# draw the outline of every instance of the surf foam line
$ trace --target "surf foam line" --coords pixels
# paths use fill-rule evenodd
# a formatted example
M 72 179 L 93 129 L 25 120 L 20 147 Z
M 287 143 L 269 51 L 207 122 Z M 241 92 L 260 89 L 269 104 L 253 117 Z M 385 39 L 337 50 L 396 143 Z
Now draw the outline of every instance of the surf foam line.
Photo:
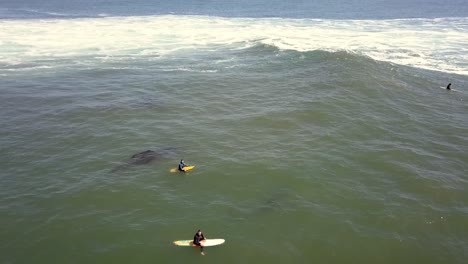
M 309 19 L 253 18 L 223 18 L 219 17 L 167 15 L 163 16 L 129 17 L 106 17 L 100 18 L 29 20 L 0 20 L 0 63 L 7 64 L 28 63 L 35 60 L 47 58 L 83 56 L 109 57 L 128 56 L 134 57 L 176 55 L 178 51 L 203 50 L 207 52 L 218 49 L 250 47 L 253 43 L 271 45 L 283 50 L 310 51 L 314 50 L 337 51 L 347 51 L 370 57 L 377 60 L 438 71 L 468 75 L 468 47 L 466 43 L 468 36 L 468 18 L 410 19 L 384 20 L 331 20 Z

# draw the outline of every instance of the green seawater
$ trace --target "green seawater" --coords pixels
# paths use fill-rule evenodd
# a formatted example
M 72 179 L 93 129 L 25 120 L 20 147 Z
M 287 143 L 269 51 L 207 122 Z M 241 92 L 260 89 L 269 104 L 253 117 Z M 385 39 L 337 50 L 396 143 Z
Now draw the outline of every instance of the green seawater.
M 0 263 L 342 263 L 465 263 L 468 258 L 468 76 L 428 71 L 376 61 L 346 52 L 295 52 L 257 46 L 244 50 L 163 58 L 155 62 L 142 59 L 84 64 L 80 66 L 16 70 L 2 75 L 0 93 Z M 208 248 L 204 257 L 197 249 L 173 246 L 172 241 L 192 238 L 198 228 L 209 238 L 225 238 L 226 244 Z M 161 154 L 154 162 L 142 165 L 125 165 L 131 155 L 150 149 Z M 168 172 L 182 159 L 197 168 L 186 174 Z M 449 82 L 458 92 L 438 88 Z

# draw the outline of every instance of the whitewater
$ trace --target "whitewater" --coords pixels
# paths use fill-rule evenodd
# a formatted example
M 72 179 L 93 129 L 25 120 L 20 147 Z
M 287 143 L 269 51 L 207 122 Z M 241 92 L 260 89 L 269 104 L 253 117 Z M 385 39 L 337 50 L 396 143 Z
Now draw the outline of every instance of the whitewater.
M 150 61 L 185 54 L 209 53 L 215 51 L 243 49 L 259 45 L 273 46 L 281 50 L 289 50 L 303 52 L 319 50 L 332 52 L 343 51 L 369 57 L 375 60 L 424 69 L 464 75 L 468 75 L 468 18 L 402 19 L 378 20 L 352 20 L 277 18 L 230 18 L 206 16 L 162 15 L 158 16 L 146 16 L 51 19 L 0 19 L 0 74 L 4 75 L 13 72 L 22 70 L 51 68 L 66 65 L 79 65 L 87 62 L 92 64 L 104 62 L 141 59 Z

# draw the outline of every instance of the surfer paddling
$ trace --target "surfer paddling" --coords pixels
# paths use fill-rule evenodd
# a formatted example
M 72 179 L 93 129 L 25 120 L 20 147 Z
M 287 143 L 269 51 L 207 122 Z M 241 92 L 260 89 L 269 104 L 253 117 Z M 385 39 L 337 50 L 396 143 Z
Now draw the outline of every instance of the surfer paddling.
M 449 83 L 446 88 L 447 90 L 451 90 L 451 83 Z
M 202 245 L 205 241 L 206 239 L 203 234 L 201 230 L 198 230 L 194 237 L 193 242 L 193 244 L 199 246 L 201 251 L 201 255 L 204 255 L 203 249 L 204 249 L 203 245 Z

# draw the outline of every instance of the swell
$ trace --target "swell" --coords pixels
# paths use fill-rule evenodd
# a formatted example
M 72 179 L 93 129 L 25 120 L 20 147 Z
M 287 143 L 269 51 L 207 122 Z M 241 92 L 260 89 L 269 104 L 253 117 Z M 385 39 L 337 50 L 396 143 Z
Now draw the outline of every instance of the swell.
M 247 18 L 228 18 L 201 16 L 187 16 L 165 15 L 164 16 L 124 17 L 36 20 L 0 20 L 0 61 L 3 67 L 8 66 L 22 68 L 17 64 L 30 64 L 40 59 L 78 59 L 91 58 L 90 63 L 102 62 L 107 60 L 130 59 L 156 60 L 176 56 L 196 55 L 202 52 L 208 54 L 218 51 L 243 49 L 258 45 L 274 46 L 281 50 L 290 50 L 302 52 L 320 50 L 333 52 L 346 51 L 370 57 L 376 60 L 389 62 L 426 69 L 467 75 L 466 66 L 468 59 L 465 44 L 468 34 L 468 18 L 410 19 L 382 20 L 346 20 Z

